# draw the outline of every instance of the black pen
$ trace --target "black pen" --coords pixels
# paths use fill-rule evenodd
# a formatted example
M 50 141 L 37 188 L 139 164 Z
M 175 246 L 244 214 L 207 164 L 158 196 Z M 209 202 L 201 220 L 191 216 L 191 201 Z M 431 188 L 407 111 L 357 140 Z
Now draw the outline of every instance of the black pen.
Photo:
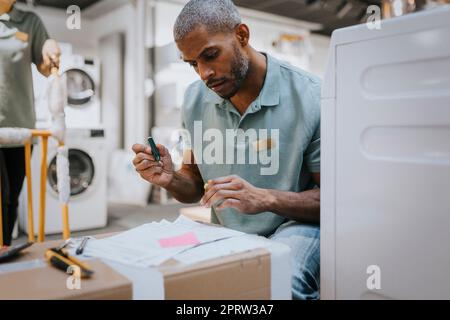
M 76 254 L 79 255 L 83 253 L 85 247 L 87 242 L 89 239 L 89 237 L 84 237 L 80 245 L 76 250 Z
M 154 156 L 156 161 L 159 162 L 161 159 L 159 151 L 152 137 L 149 137 L 148 140 L 150 146 L 152 151 L 153 156 Z

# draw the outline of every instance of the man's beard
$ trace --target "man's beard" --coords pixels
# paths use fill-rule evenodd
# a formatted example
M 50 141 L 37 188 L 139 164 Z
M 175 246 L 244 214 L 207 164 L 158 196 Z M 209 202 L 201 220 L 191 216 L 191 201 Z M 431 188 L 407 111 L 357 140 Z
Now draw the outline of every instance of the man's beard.
M 234 49 L 235 56 L 231 64 L 231 71 L 233 87 L 230 93 L 226 94 L 227 95 L 221 97 L 225 99 L 229 99 L 235 95 L 239 90 L 247 76 L 250 68 L 250 63 L 249 59 L 242 54 L 239 49 L 235 44 Z

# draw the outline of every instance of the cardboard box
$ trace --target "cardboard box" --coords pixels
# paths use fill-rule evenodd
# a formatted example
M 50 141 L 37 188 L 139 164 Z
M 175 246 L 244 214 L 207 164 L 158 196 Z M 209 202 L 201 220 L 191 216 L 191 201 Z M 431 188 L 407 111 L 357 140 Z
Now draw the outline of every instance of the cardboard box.
M 280 299 L 287 300 L 291 299 L 291 265 L 290 248 L 284 244 L 266 239 L 261 237 L 264 248 L 253 249 L 245 252 L 212 259 L 188 265 L 180 263 L 174 260 L 170 260 L 159 267 L 145 268 L 104 260 L 103 261 L 133 282 L 133 299 L 170 300 L 239 300 L 252 299 L 257 300 Z
M 209 300 L 216 299 L 271 299 L 271 293 L 270 252 L 263 249 L 257 249 L 250 253 L 244 253 L 210 261 L 188 267 L 181 267 L 176 264 L 163 266 L 160 270 L 164 278 L 164 289 L 165 299 L 205 299 Z
M 102 299 L 107 300 L 128 299 L 132 299 L 132 283 L 125 277 L 118 273 L 101 261 L 96 259 L 90 260 L 89 264 L 96 273 L 89 279 L 81 279 L 80 285 L 80 289 L 68 289 L 67 282 L 70 275 L 49 265 L 43 258 L 46 250 L 51 247 L 59 245 L 62 241 L 53 241 L 45 243 L 36 243 L 21 254 L 21 256 L 8 263 L 4 263 L 0 264 L 0 300 L 9 300 L 18 299 L 22 300 L 47 299 Z
M 206 300 L 222 299 L 226 300 L 255 299 L 291 299 L 291 289 L 290 248 L 284 244 L 261 238 L 264 242 L 264 248 L 250 250 L 245 252 L 208 260 L 188 265 L 182 264 L 175 260 L 170 260 L 158 267 L 144 268 L 111 261 L 94 259 L 87 262 L 96 270 L 94 278 L 87 280 L 82 279 L 82 290 L 70 290 L 66 289 L 67 274 L 52 267 L 38 268 L 2 274 L 0 264 L 0 299 L 127 299 L 131 298 L 140 300 L 144 299 L 157 300 L 167 299 L 174 300 L 189 300 L 193 299 Z M 33 245 L 17 262 L 35 261 L 42 258 L 46 248 L 58 246 L 62 241 L 54 241 L 46 243 Z

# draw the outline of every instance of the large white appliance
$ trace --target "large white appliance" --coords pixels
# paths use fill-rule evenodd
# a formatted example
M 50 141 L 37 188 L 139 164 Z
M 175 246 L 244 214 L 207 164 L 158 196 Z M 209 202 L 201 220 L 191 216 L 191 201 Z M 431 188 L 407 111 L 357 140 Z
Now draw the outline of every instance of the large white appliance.
M 101 121 L 101 105 L 99 92 L 100 86 L 100 62 L 96 59 L 91 59 L 77 55 L 70 55 L 62 58 L 61 63 L 61 71 L 66 76 L 68 101 L 65 110 L 67 127 L 78 128 L 88 128 L 100 125 Z
M 107 222 L 107 158 L 104 132 L 102 128 L 93 129 L 69 128 L 67 132 L 66 144 L 69 149 L 69 160 L 71 184 L 71 195 L 69 203 L 69 221 L 71 231 L 83 230 L 104 227 Z M 48 151 L 48 165 L 46 205 L 46 221 L 45 234 L 60 233 L 62 230 L 62 220 L 61 205 L 58 200 L 56 173 L 56 158 L 57 144 L 54 139 L 50 137 Z M 32 179 L 35 234 L 38 230 L 40 173 L 40 145 L 34 145 L 31 164 L 32 168 Z M 22 230 L 27 231 L 27 199 L 26 184 L 24 184 L 20 198 L 19 208 L 20 226 Z
M 98 126 L 102 124 L 101 113 L 100 84 L 100 61 L 96 58 L 90 58 L 72 53 L 72 45 L 65 43 L 61 43 L 61 53 L 60 72 L 66 80 L 67 86 L 67 103 L 65 109 L 67 127 L 72 128 L 89 128 Z M 48 110 L 47 93 L 48 80 L 43 76 L 33 66 L 33 81 L 35 96 L 35 102 L 38 125 L 47 126 L 51 123 L 50 115 Z
M 370 30 L 365 24 L 333 32 L 328 67 L 323 86 L 322 99 L 321 238 L 321 297 L 325 299 L 374 299 L 378 298 L 411 299 L 450 299 L 450 40 L 450 6 L 382 21 L 380 29 Z

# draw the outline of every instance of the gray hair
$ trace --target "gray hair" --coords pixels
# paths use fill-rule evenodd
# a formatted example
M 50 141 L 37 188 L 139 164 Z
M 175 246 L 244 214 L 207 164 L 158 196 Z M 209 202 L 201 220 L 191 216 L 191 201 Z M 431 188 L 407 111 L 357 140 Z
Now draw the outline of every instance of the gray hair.
M 174 40 L 177 41 L 182 40 L 183 38 L 197 27 L 202 25 L 206 27 L 207 31 L 212 33 L 219 32 L 230 31 L 234 29 L 237 25 L 241 23 L 241 17 L 234 3 L 230 0 L 191 0 L 186 4 L 177 18 L 174 27 Z

